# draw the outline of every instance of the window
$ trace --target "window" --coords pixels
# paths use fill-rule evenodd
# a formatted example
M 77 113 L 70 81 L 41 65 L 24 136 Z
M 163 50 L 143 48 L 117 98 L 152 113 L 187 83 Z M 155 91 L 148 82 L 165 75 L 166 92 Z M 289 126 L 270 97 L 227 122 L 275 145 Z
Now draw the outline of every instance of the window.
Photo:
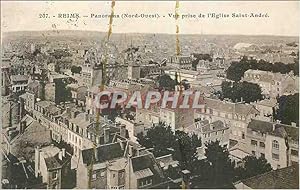
M 272 159 L 275 160 L 279 160 L 279 154 L 276 154 L 272 153 Z
M 265 147 L 265 143 L 264 142 L 260 142 L 259 145 L 260 147 L 264 148 Z
M 273 140 L 272 144 L 272 148 L 276 150 L 279 150 L 279 144 L 277 140 Z
M 256 156 L 255 155 L 255 151 L 252 151 L 252 155 Z
M 152 179 L 142 179 L 140 183 L 141 188 L 142 187 L 150 185 L 152 185 Z
M 263 153 L 261 153 L 261 157 L 264 158 L 265 158 L 265 154 Z
M 53 171 L 55 172 L 52 172 L 52 179 L 57 179 L 57 171 Z
M 257 141 L 253 140 L 251 140 L 251 145 L 257 146 Z
M 95 180 L 97 178 L 97 174 L 96 173 L 92 175 L 92 180 Z
M 215 132 L 216 137 L 218 134 L 218 132 Z
M 298 156 L 298 151 L 293 149 L 291 149 L 291 154 L 297 156 Z

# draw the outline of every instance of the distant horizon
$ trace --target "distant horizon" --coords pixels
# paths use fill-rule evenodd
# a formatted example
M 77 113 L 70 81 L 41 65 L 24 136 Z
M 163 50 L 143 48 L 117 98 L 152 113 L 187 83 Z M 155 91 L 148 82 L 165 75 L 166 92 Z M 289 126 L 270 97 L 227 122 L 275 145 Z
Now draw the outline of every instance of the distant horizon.
M 287 37 L 298 38 L 298 42 L 300 39 L 300 33 L 298 36 L 294 35 L 286 35 L 268 34 L 213 34 L 201 33 L 203 34 L 195 33 L 186 33 L 184 34 L 179 34 L 180 36 L 183 35 L 191 35 L 210 36 L 258 36 L 256 37 L 262 36 L 260 37 L 268 36 L 273 37 L 271 36 L 278 37 Z M 84 30 L 78 29 L 80 30 L 72 29 L 62 29 L 60 30 L 22 30 L 8 31 L 2 32 L 2 34 L 17 33 L 28 32 L 32 32 L 36 33 L 41 32 L 53 32 L 55 35 L 55 32 L 59 31 L 76 32 L 90 32 L 107 33 L 106 31 L 88 30 Z M 112 32 L 112 35 L 117 34 L 147 34 L 152 35 L 156 34 L 169 35 L 175 35 L 177 34 L 167 33 L 162 33 L 164 32 L 159 33 L 155 33 L 139 32 Z

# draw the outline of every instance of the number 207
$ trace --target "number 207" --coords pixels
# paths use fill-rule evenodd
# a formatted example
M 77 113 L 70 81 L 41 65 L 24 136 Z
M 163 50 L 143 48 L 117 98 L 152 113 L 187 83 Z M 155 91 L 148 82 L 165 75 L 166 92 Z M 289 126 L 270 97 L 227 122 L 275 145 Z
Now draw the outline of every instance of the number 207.
M 41 14 L 39 14 L 39 18 L 49 18 L 49 15 L 45 13 Z

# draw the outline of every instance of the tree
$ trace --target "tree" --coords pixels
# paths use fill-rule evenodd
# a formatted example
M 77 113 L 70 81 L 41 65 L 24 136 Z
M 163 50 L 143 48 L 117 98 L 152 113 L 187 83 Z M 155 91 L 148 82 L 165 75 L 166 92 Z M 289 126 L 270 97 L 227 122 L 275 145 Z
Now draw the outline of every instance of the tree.
M 182 131 L 177 131 L 174 133 L 168 125 L 167 127 L 164 123 L 160 123 L 154 126 L 148 130 L 146 135 L 139 133 L 137 136 L 139 144 L 147 148 L 153 148 L 153 154 L 157 157 L 172 153 L 174 159 L 179 161 L 181 169 L 187 169 L 191 170 L 193 166 L 194 161 L 197 160 L 197 147 L 201 147 L 201 140 L 195 135 L 190 136 L 186 133 Z
M 185 79 L 181 81 L 181 83 L 185 90 L 186 90 L 190 89 L 190 85 L 188 81 Z
M 173 90 L 175 89 L 176 81 L 172 79 L 169 75 L 164 74 L 164 75 L 159 76 L 158 80 L 159 86 L 159 87 L 164 89 L 167 90 Z
M 228 98 L 232 100 L 234 102 L 242 99 L 247 103 L 248 103 L 263 99 L 262 94 L 262 92 L 260 86 L 256 84 L 243 81 L 244 82 L 230 82 L 224 81 L 221 86 L 222 90 L 222 98 Z
M 67 86 L 66 82 L 65 82 L 62 80 L 55 80 L 55 103 L 58 104 L 62 102 L 66 102 L 71 100 L 72 99 L 71 96 L 71 91 Z
M 187 169 L 191 171 L 195 162 L 197 159 L 197 147 L 201 147 L 201 141 L 198 137 L 198 136 L 194 134 L 191 136 L 190 136 L 186 133 L 182 131 L 176 131 L 175 134 L 176 142 L 173 146 L 174 150 L 174 159 L 178 161 L 182 170 Z
M 298 51 L 295 59 L 294 60 L 294 64 L 290 64 L 290 68 L 294 73 L 295 75 L 299 76 L 299 51 Z
M 74 73 L 78 73 L 77 74 L 81 73 L 82 69 L 79 65 L 78 67 L 73 65 L 71 68 L 72 76 Z
M 272 68 L 272 72 L 277 73 L 286 74 L 284 73 L 289 73 L 291 71 L 288 65 L 285 64 L 280 62 L 275 62 L 277 63 L 274 63 Z
M 138 141 L 141 145 L 147 148 L 153 148 L 153 154 L 157 157 L 165 155 L 170 153 L 169 149 L 173 147 L 176 142 L 175 136 L 174 135 L 170 127 L 165 125 L 164 123 L 158 123 L 160 124 L 154 126 L 148 130 L 146 135 L 145 136 L 141 133 L 137 135 Z
M 246 156 L 244 159 L 243 157 L 244 167 L 239 167 L 236 169 L 238 178 L 238 180 L 249 178 L 254 176 L 268 172 L 272 170 L 272 168 L 265 158 L 262 157 L 258 158 L 254 157 L 256 156 Z
M 229 153 L 227 149 L 227 148 L 220 146 L 219 141 L 214 141 L 216 142 L 211 142 L 206 144 L 205 154 L 207 162 L 208 162 L 210 166 L 207 172 L 209 184 L 210 184 L 214 187 L 219 188 L 229 184 L 232 183 L 234 176 L 234 165 L 229 158 Z
M 264 60 L 261 60 L 257 61 L 256 59 L 252 59 L 254 58 L 248 59 L 245 55 L 240 61 L 236 62 L 232 62 L 228 69 L 227 68 L 226 74 L 227 78 L 234 81 L 240 81 L 246 71 L 250 69 L 256 70 L 269 71 L 277 73 L 281 73 L 283 74 L 291 72 L 289 71 L 294 71 L 294 73 L 298 74 L 297 65 L 297 60 L 299 59 L 295 59 L 295 63 L 293 64 L 286 64 L 279 62 L 277 62 L 273 64 Z
M 247 57 L 244 56 L 239 62 L 232 62 L 228 69 L 227 68 L 226 74 L 227 78 L 234 81 L 240 81 L 243 76 L 245 71 L 246 71 L 251 68 L 250 63 Z
M 297 126 L 299 126 L 299 95 L 297 92 L 297 94 L 285 96 L 285 95 L 280 97 L 278 100 L 279 104 L 279 108 L 276 112 L 275 114 L 275 118 L 276 120 L 280 120 L 283 124 L 287 124 L 290 125 L 292 121 L 293 122 L 297 123 Z

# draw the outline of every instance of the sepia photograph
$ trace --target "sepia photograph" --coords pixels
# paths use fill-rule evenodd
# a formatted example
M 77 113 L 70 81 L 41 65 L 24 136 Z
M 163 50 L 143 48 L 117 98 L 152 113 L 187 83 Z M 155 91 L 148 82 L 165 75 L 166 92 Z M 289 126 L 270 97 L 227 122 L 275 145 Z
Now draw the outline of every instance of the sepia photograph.
M 70 1 L 5 1 L 1 2 L 1 154 L 1 189 L 299 189 L 299 59 L 300 1 L 228 1 L 187 1 L 183 0 L 151 1 L 146 0 Z

